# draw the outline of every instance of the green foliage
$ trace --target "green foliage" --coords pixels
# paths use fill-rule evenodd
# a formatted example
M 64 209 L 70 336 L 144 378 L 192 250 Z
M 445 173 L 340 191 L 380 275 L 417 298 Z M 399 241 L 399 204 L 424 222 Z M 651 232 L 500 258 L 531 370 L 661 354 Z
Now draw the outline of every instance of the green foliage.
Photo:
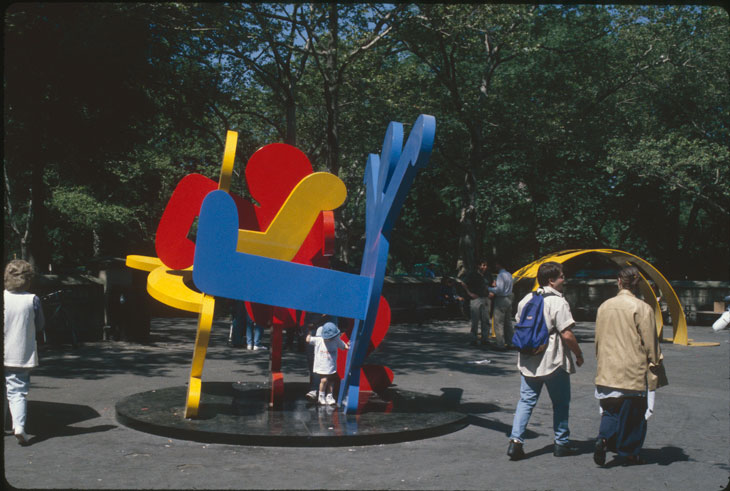
M 364 169 L 368 153 L 378 153 L 388 121 L 403 121 L 407 133 L 420 112 L 437 118 L 436 141 L 430 165 L 418 175 L 393 234 L 388 273 L 404 273 L 434 257 L 452 274 L 457 260 L 498 253 L 515 269 L 543 254 L 566 248 L 615 247 L 646 257 L 669 277 L 728 278 L 718 263 L 730 263 L 727 245 L 715 239 L 730 234 L 728 71 L 724 68 L 730 53 L 725 10 L 704 6 L 495 5 L 465 4 L 162 4 L 13 4 L 5 16 L 5 258 L 23 254 L 55 269 L 83 264 L 93 256 L 153 253 L 154 232 L 163 208 L 179 179 L 192 171 L 217 179 L 227 128 L 240 132 L 233 190 L 248 196 L 243 170 L 248 157 L 264 144 L 280 141 L 294 143 L 307 154 L 316 170 L 334 170 L 348 187 L 348 201 L 336 212 L 338 257 L 358 269 L 364 243 Z

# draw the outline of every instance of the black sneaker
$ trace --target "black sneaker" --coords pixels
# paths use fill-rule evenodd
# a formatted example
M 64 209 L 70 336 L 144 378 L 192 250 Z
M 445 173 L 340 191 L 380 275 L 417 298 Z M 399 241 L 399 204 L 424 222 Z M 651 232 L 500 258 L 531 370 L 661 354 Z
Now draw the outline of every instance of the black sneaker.
M 554 456 L 559 457 L 572 456 L 578 454 L 578 448 L 574 447 L 569 444 L 562 445 L 558 444 L 554 444 Z
M 602 466 L 605 464 L 606 454 L 606 443 L 604 439 L 599 437 L 596 441 L 594 450 L 593 459 L 597 466 Z
M 525 454 L 523 448 L 523 444 L 519 442 L 514 440 L 510 440 L 508 449 L 507 454 L 510 458 L 510 460 L 516 461 L 524 458 Z
M 623 457 L 622 462 L 622 466 L 642 465 L 646 464 L 646 461 L 639 456 L 637 455 L 633 455 L 635 456 L 627 456 Z

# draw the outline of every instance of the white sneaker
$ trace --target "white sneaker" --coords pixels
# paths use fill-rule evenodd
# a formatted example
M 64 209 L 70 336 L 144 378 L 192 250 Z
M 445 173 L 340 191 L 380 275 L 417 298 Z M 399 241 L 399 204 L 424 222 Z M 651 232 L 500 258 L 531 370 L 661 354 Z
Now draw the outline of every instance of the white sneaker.
M 268 348 L 262 345 L 260 346 L 255 346 L 254 345 L 253 350 L 267 350 Z
M 317 391 L 315 390 L 310 390 L 305 396 L 306 399 L 311 400 L 313 401 L 317 399 Z
M 325 395 L 324 394 L 320 392 L 319 394 L 318 403 L 321 405 L 326 405 Z
M 329 405 L 337 405 L 337 403 L 332 394 L 331 393 L 326 395 L 326 403 Z
M 19 445 L 27 445 L 30 439 L 29 435 L 25 433 L 24 429 L 20 429 L 19 431 L 15 431 L 15 436 L 18 441 Z
M 253 345 L 249 344 L 248 346 L 247 344 L 247 349 L 249 350 L 253 350 Z

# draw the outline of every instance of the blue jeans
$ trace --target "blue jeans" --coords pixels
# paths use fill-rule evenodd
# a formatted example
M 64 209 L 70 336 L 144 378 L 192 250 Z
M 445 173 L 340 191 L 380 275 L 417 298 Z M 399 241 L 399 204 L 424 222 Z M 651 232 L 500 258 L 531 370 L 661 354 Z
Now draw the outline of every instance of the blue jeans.
M 247 346 L 260 346 L 263 331 L 263 327 L 255 324 L 248 314 L 246 310 L 244 302 L 240 301 L 236 301 L 233 306 L 231 334 L 229 340 L 233 346 L 241 346 L 245 334 Z
M 259 325 L 254 323 L 252 320 L 248 319 L 246 330 L 246 337 L 248 346 L 260 346 L 262 334 L 263 334 L 263 327 Z
M 564 445 L 568 444 L 569 430 L 570 380 L 569 374 L 564 370 L 560 368 L 551 374 L 544 377 L 521 377 L 520 399 L 516 409 L 510 439 L 523 443 L 523 437 L 531 415 L 540 395 L 543 385 L 546 386 L 553 405 L 553 417 L 554 439 L 556 444 Z
M 16 433 L 23 431 L 25 426 L 27 410 L 27 398 L 30 382 L 30 369 L 20 368 L 4 367 L 5 377 L 5 396 L 7 399 L 12 419 L 13 428 Z

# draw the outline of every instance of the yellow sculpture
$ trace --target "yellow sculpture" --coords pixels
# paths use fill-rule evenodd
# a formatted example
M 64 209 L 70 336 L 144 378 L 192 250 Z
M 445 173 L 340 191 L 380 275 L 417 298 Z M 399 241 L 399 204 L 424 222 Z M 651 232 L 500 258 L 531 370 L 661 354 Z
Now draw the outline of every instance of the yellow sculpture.
M 649 263 L 641 258 L 627 252 L 613 249 L 578 249 L 561 251 L 541 258 L 527 265 L 512 274 L 515 281 L 525 278 L 536 278 L 533 290 L 537 288 L 537 270 L 542 263 L 549 261 L 563 263 L 578 256 L 589 253 L 597 253 L 605 256 L 621 267 L 630 263 L 638 267 L 642 274 L 643 281 L 640 286 L 644 299 L 654 309 L 657 328 L 657 334 L 662 340 L 663 320 L 657 297 L 645 276 L 649 277 L 658 286 L 661 295 L 666 301 L 671 315 L 673 327 L 673 337 L 665 340 L 675 344 L 697 346 L 718 346 L 718 343 L 710 343 L 694 342 L 687 337 L 687 327 L 685 315 L 676 293 L 663 275 Z

